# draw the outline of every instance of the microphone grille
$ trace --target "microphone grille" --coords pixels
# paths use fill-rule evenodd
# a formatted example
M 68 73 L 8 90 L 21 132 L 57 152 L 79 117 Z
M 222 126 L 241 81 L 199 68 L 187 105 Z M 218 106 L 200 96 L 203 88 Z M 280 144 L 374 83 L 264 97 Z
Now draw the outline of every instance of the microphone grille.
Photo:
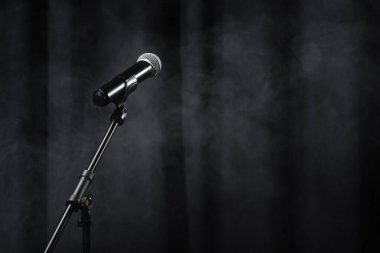
M 160 58 L 156 55 L 152 53 L 144 53 L 138 58 L 137 62 L 142 61 L 148 62 L 153 68 L 154 72 L 153 70 L 152 76 L 156 76 L 161 70 L 162 65 L 161 62 Z

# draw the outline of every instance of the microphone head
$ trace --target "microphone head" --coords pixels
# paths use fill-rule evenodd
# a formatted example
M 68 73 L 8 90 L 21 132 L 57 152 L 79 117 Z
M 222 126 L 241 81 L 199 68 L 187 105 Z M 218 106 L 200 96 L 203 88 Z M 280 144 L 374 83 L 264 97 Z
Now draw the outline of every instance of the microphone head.
M 160 58 L 156 55 L 152 53 L 144 53 L 138 58 L 137 62 L 142 61 L 148 62 L 152 67 L 153 69 L 152 77 L 157 75 L 161 70 L 162 65 L 161 62 Z

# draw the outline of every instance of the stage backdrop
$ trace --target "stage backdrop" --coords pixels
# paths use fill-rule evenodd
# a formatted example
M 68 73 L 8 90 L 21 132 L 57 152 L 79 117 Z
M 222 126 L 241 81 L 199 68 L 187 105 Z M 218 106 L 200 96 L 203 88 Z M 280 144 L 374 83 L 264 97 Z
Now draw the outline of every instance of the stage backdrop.
M 65 202 L 72 191 L 82 170 L 86 169 L 108 125 L 113 106 L 98 108 L 92 102 L 92 91 L 132 64 L 144 52 L 154 52 L 162 59 L 162 71 L 157 77 L 144 81 L 128 99 L 129 113 L 125 124 L 118 128 L 98 166 L 90 191 L 94 198 L 92 236 L 93 252 L 154 252 L 158 253 L 271 252 L 379 252 L 380 86 L 380 3 L 374 0 L 272 1 L 163 0 L 117 1 L 53 1 L 5 0 L 0 2 L 0 113 L 1 117 L 0 134 L 0 252 L 42 252 L 65 207 Z M 76 225 L 79 215 L 75 213 L 54 252 L 81 252 L 81 231 Z

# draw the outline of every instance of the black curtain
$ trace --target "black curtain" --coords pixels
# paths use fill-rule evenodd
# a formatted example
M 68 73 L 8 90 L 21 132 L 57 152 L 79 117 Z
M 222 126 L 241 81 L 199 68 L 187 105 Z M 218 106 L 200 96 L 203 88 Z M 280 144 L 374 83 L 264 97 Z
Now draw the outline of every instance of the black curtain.
M 92 102 L 92 91 L 132 64 L 143 52 L 153 52 L 160 56 L 163 63 L 162 73 L 146 81 L 128 98 L 129 113 L 125 123 L 116 132 L 98 166 L 90 192 L 94 197 L 92 236 L 93 252 L 335 252 L 378 252 L 380 248 L 379 214 L 380 116 L 380 4 L 374 0 L 273 1 L 255 0 L 215 1 L 189 0 L 91 1 L 5 0 L 0 3 L 0 95 L 1 128 L 0 155 L 0 252 L 42 252 L 60 217 L 81 171 L 86 168 L 107 128 L 113 107 L 98 108 Z M 74 214 L 54 252 L 81 252 L 81 232 L 76 223 L 80 215 Z

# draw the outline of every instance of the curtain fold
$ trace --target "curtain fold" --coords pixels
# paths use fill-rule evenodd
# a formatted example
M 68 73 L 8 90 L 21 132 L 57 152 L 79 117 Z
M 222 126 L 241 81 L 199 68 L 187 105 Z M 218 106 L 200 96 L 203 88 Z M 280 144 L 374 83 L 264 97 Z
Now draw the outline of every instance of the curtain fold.
M 82 170 L 86 169 L 109 123 L 112 106 L 100 108 L 92 104 L 92 92 L 111 78 L 133 64 L 143 52 L 156 53 L 163 62 L 162 71 L 157 77 L 144 81 L 128 99 L 128 115 L 124 124 L 118 128 L 96 170 L 96 177 L 89 191 L 94 197 L 92 233 L 92 252 L 376 252 L 379 248 L 379 152 L 380 36 L 378 31 L 380 6 L 376 1 L 301 1 L 295 0 L 273 1 L 173 1 L 31 1 L 2 1 L 0 13 L 1 100 L 2 125 L 0 182 L 0 252 L 42 252 L 63 211 L 65 202 Z M 81 232 L 76 223 L 80 215 L 74 214 L 54 252 L 75 252 L 81 250 Z

